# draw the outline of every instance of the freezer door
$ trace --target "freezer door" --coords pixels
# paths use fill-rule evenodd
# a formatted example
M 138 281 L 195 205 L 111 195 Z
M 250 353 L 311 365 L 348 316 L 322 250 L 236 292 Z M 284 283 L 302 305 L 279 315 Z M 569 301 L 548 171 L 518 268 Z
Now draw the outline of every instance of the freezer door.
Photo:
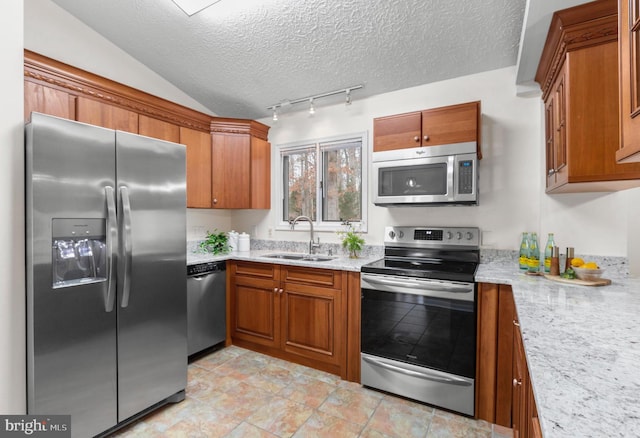
M 29 414 L 71 414 L 72 437 L 91 437 L 117 424 L 116 314 L 114 310 L 115 284 L 112 255 L 117 244 L 115 210 L 115 131 L 105 129 L 40 114 L 34 112 L 26 130 L 27 324 L 27 409 Z
M 118 376 L 119 422 L 186 388 L 187 352 L 186 291 L 186 170 L 184 146 L 116 131 L 117 184 L 120 238 L 120 249 L 118 275 Z

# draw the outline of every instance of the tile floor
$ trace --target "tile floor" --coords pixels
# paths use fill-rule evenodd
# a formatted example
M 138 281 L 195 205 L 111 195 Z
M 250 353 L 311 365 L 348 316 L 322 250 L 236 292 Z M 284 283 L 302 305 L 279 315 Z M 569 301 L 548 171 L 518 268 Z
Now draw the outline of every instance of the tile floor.
M 359 437 L 376 438 L 399 437 L 446 438 L 450 437 L 489 438 L 510 438 L 511 430 L 482 421 L 477 421 L 424 405 L 363 388 L 359 384 L 343 381 L 337 376 L 232 346 L 207 355 L 189 365 L 187 395 L 183 402 L 162 408 L 113 435 L 118 438 L 151 437 L 174 437 L 207 438 L 292 437 L 296 438 L 329 437 L 336 438 Z

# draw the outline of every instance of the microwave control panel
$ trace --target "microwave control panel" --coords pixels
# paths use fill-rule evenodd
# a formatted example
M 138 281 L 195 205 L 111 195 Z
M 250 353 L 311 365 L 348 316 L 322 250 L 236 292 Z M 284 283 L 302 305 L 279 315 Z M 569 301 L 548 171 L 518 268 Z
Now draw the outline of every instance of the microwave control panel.
M 458 183 L 458 194 L 473 194 L 473 176 L 474 172 L 472 160 L 464 160 L 459 162 Z

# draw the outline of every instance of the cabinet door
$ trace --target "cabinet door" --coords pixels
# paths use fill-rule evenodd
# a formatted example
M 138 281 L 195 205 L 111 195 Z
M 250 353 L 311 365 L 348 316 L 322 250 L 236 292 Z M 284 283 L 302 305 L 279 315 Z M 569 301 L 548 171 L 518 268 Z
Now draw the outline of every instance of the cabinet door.
M 450 106 L 428 110 L 422 112 L 422 146 L 430 146 L 468 142 L 478 142 L 479 148 L 479 129 L 480 125 L 479 120 L 480 115 L 479 106 L 479 102 L 471 102 L 463 104 Z
M 250 160 L 251 164 L 251 209 L 271 209 L 270 201 L 271 189 L 271 149 L 270 142 L 251 136 L 251 156 Z
M 187 208 L 211 208 L 212 204 L 211 191 L 211 135 L 208 133 L 191 129 L 190 128 L 180 127 L 180 143 L 186 145 Z
M 107 128 L 119 130 L 137 134 L 138 132 L 138 114 L 121 108 L 94 100 L 82 97 L 78 97 L 77 104 L 77 121 Z
M 251 140 L 249 134 L 237 134 L 216 133 L 212 135 L 212 208 L 245 209 L 251 208 Z
M 400 149 L 417 147 L 421 146 L 421 123 L 422 117 L 420 112 L 414 112 L 405 114 L 395 115 L 384 117 L 374 119 L 374 136 L 373 151 L 377 152 Z
M 556 187 L 567 183 L 569 171 L 567 167 L 567 95 L 565 67 L 563 67 L 554 86 L 551 99 L 553 107 L 552 114 L 551 129 L 553 129 L 553 144 L 551 160 L 553 165 L 552 169 L 547 173 L 548 189 Z
M 552 92 L 545 103 L 545 146 L 546 168 L 546 186 L 547 188 L 555 186 L 555 127 L 555 104 L 554 95 Z
M 280 329 L 280 302 L 278 282 L 270 278 L 273 273 L 273 266 L 268 264 L 252 264 L 232 263 L 230 271 L 232 277 L 230 283 L 231 315 L 231 337 L 235 340 L 242 340 L 270 347 L 279 347 L 281 342 Z
M 172 142 L 179 143 L 180 137 L 179 126 L 171 123 L 143 115 L 139 115 L 139 119 L 138 134 Z
M 512 388 L 513 348 L 513 323 L 515 316 L 515 305 L 511 286 L 481 283 L 478 289 L 477 359 L 476 394 L 476 418 L 507 427 L 512 427 Z
M 513 348 L 514 353 L 513 364 L 513 401 L 512 420 L 513 424 L 514 438 L 524 438 L 528 437 L 527 430 L 528 425 L 527 416 L 528 377 L 526 359 L 520 331 L 517 323 L 514 323 Z
M 640 46 L 640 7 L 637 0 L 619 0 L 619 39 L 618 43 L 619 51 L 619 62 L 620 84 L 619 90 L 620 110 L 620 147 L 616 154 L 616 158 L 619 162 L 640 161 Z
M 285 283 L 284 288 L 282 307 L 282 347 L 284 351 L 318 361 L 341 366 L 344 356 L 344 342 L 342 318 L 342 294 L 340 290 L 321 288 L 297 284 Z
M 75 119 L 75 96 L 65 92 L 29 81 L 24 81 L 24 117 L 25 121 L 30 120 L 30 115 L 32 111 L 73 120 Z

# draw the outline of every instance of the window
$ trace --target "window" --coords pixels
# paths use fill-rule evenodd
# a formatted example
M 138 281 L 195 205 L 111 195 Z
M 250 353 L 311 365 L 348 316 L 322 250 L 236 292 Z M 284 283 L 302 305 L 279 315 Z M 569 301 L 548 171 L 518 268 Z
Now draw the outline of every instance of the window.
M 362 183 L 366 180 L 366 133 L 355 135 L 279 146 L 280 153 L 282 206 L 281 225 L 287 225 L 289 221 L 301 215 L 310 217 L 320 229 L 339 229 L 340 224 L 346 220 L 357 223 L 364 223 L 366 216 L 366 186 Z

